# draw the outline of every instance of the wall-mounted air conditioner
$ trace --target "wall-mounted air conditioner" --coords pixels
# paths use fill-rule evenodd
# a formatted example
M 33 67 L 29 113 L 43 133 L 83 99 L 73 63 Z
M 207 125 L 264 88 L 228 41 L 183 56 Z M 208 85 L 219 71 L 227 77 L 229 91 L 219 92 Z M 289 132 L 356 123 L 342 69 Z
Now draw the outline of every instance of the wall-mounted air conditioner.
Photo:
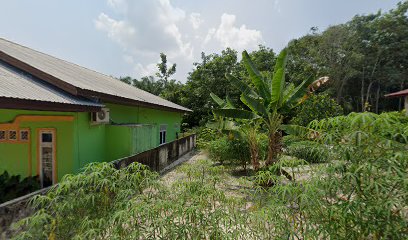
M 94 124 L 105 124 L 110 122 L 110 113 L 108 108 L 102 108 L 101 111 L 97 112 L 92 112 L 91 115 L 91 123 Z

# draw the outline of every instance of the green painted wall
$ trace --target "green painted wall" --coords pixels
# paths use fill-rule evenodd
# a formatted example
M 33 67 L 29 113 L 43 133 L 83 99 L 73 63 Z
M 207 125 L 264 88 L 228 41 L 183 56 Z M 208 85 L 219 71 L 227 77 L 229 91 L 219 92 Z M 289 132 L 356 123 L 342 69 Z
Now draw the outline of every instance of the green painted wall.
M 18 144 L 0 143 L 0 174 L 7 170 L 11 175 L 16 175 L 27 176 L 29 172 L 28 168 L 28 164 L 29 144 Z
M 37 141 L 38 137 L 37 133 L 37 129 L 42 128 L 55 128 L 57 136 L 56 139 L 57 148 L 56 152 L 57 168 L 57 175 L 60 180 L 64 174 L 72 173 L 74 164 L 73 157 L 75 151 L 73 144 L 74 127 L 73 122 L 21 122 L 20 128 L 30 128 L 30 134 L 31 146 L 27 143 L 0 143 L 0 173 L 6 170 L 13 175 L 20 175 L 24 177 L 28 176 L 29 170 L 29 148 L 31 148 L 32 170 L 32 175 L 37 175 Z M 13 122 L 14 118 L 19 115 L 48 115 L 73 116 L 75 113 L 48 112 L 44 111 L 36 111 L 16 110 L 0 109 L 0 123 Z
M 76 152 L 76 163 L 74 166 L 74 172 L 78 172 L 78 171 L 89 163 L 94 162 L 101 162 L 111 160 L 106 157 L 105 138 L 105 125 L 90 125 L 90 113 L 76 113 L 76 123 L 75 121 L 76 128 L 75 141 L 77 151 Z
M 105 139 L 106 145 L 106 155 L 107 159 L 111 161 L 117 159 L 125 157 L 131 155 L 130 153 L 131 143 L 131 130 L 129 127 L 108 125 L 107 127 L 106 125 L 106 134 L 107 138 Z
M 138 107 L 126 106 L 114 104 L 105 104 L 110 110 L 111 119 L 114 123 L 121 124 L 135 123 L 144 124 L 149 124 L 157 126 L 155 136 L 157 136 L 156 142 L 156 146 L 158 146 L 160 141 L 159 136 L 159 126 L 163 124 L 167 126 L 167 137 L 166 141 L 169 142 L 176 140 L 176 132 L 180 133 L 180 126 L 182 118 L 182 113 L 176 112 L 171 112 L 160 110 Z
M 176 140 L 176 132 L 180 132 L 180 125 L 182 117 L 181 113 L 158 110 L 139 107 L 126 106 L 114 104 L 106 104 L 110 111 L 110 115 L 114 125 L 106 126 L 106 147 L 109 160 L 113 160 L 135 154 L 157 147 L 160 142 L 159 133 L 160 129 L 160 125 L 167 125 L 166 136 L 166 142 L 170 142 Z M 139 124 L 136 126 L 132 126 L 132 124 Z
M 163 111 L 138 107 L 125 106 L 114 104 L 106 104 L 110 111 L 111 118 L 115 124 L 131 124 L 126 126 L 120 125 L 94 125 L 90 124 L 90 113 L 56 112 L 0 109 L 0 124 L 5 123 L 11 123 L 19 115 L 42 115 L 65 116 L 73 116 L 75 121 L 69 122 L 22 122 L 19 128 L 30 128 L 31 147 L 29 144 L 22 144 L 0 143 L 0 172 L 6 170 L 14 175 L 20 175 L 25 178 L 29 173 L 28 164 L 28 156 L 31 148 L 32 166 L 32 175 L 36 175 L 37 171 L 37 129 L 42 128 L 55 128 L 57 135 L 56 139 L 57 143 L 56 157 L 57 161 L 57 173 L 59 181 L 66 174 L 79 172 L 81 168 L 92 162 L 112 161 L 120 158 L 139 153 L 158 146 L 160 125 L 166 125 L 166 143 L 175 140 L 176 136 L 176 132 L 180 132 L 181 113 Z

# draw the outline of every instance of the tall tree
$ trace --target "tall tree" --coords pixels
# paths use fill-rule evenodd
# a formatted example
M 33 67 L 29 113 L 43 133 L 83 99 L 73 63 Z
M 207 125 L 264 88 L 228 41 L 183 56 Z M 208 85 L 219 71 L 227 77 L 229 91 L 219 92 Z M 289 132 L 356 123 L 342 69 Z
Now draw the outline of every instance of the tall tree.
M 224 76 L 228 73 L 235 73 L 239 72 L 239 65 L 237 61 L 237 51 L 227 48 L 220 53 L 222 54 L 214 54 L 206 55 L 202 52 L 201 62 L 194 63 L 194 67 L 193 71 L 189 73 L 188 79 L 185 85 L 184 92 L 183 105 L 193 110 L 194 112 L 185 117 L 185 121 L 190 127 L 205 123 L 212 118 L 211 110 L 214 104 L 209 96 L 209 92 L 213 91 L 214 93 L 223 98 L 230 96 L 234 99 L 238 99 L 239 95 L 239 91 L 232 85 L 231 80 Z
M 169 67 L 167 65 L 167 57 L 164 53 L 160 53 L 160 56 L 161 62 L 157 64 L 158 70 L 159 70 L 156 74 L 156 75 L 159 79 L 159 81 L 163 81 L 166 84 L 171 76 L 176 73 L 176 64 L 174 64 Z
M 271 165 L 277 161 L 277 157 L 281 150 L 281 137 L 282 139 L 281 127 L 283 119 L 283 115 L 303 101 L 305 94 L 312 92 L 326 82 L 329 79 L 323 78 L 315 81 L 311 78 L 305 80 L 297 86 L 293 84 L 286 84 L 285 77 L 287 57 L 287 49 L 283 49 L 277 58 L 272 77 L 268 78 L 261 74 L 245 50 L 242 54 L 244 65 L 250 76 L 252 84 L 248 84 L 230 74 L 228 76 L 232 82 L 241 91 L 240 100 L 249 110 L 235 108 L 229 103 L 220 109 L 216 109 L 213 111 L 215 115 L 234 119 L 247 119 L 251 120 L 260 119 L 267 130 L 267 134 L 269 139 L 267 160 L 265 165 Z M 220 105 L 223 105 L 219 97 L 214 94 L 209 95 Z

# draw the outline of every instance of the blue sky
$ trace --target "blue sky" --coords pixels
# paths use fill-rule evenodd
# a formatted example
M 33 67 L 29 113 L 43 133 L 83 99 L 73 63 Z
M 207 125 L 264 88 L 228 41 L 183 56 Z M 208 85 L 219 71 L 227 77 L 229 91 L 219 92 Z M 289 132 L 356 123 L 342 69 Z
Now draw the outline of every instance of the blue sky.
M 130 75 L 137 78 L 155 73 L 160 51 L 166 53 L 170 62 L 178 64 L 176 79 L 184 82 L 195 61 L 199 61 L 201 52 L 210 53 L 219 52 L 226 47 L 231 47 L 239 51 L 255 49 L 260 43 L 279 51 L 290 40 L 308 33 L 311 27 L 316 26 L 321 30 L 333 25 L 346 22 L 355 15 L 373 13 L 379 10 L 386 11 L 395 7 L 398 1 L 390 0 L 271 0 L 210 0 L 206 1 L 176 0 L 74 0 L 66 1 L 44 0 L 0 0 L 0 37 L 4 38 L 115 77 Z

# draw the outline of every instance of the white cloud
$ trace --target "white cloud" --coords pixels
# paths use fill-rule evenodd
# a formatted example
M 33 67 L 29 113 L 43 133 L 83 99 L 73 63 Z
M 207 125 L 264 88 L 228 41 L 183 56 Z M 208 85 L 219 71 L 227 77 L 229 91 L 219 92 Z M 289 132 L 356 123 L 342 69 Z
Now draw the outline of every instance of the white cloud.
M 159 60 L 160 51 L 167 55 L 169 62 L 177 63 L 177 76 L 182 76 L 181 81 L 183 81 L 190 70 L 194 61 L 199 61 L 202 52 L 212 53 L 218 51 L 222 48 L 230 47 L 240 51 L 244 49 L 252 49 L 257 47 L 259 43 L 263 43 L 261 31 L 247 28 L 245 25 L 237 26 L 235 15 L 223 14 L 219 26 L 208 26 L 204 27 L 206 22 L 201 14 L 194 12 L 188 13 L 184 10 L 171 4 L 170 0 L 107 0 L 108 6 L 116 12 L 115 17 L 103 12 L 94 20 L 95 28 L 100 31 L 106 33 L 107 37 L 119 45 L 123 51 L 123 62 L 131 67 L 133 74 L 138 78 L 148 75 L 153 75 L 157 70 L 156 64 Z
M 116 20 L 105 13 L 101 13 L 95 21 L 95 25 L 97 29 L 106 32 L 109 38 L 120 44 L 125 50 L 134 55 L 140 54 L 145 57 L 154 55 L 158 52 L 163 51 L 172 56 L 182 55 L 186 57 L 191 57 L 191 44 L 184 39 L 177 25 L 178 22 L 185 19 L 185 12 L 181 9 L 173 7 L 168 0 L 158 0 L 154 1 L 148 0 L 137 1 L 137 3 L 129 0 L 108 0 L 108 5 L 114 9 L 119 11 L 123 16 L 123 20 Z
M 221 18 L 221 23 L 217 29 L 210 29 L 208 33 L 206 38 L 206 42 L 207 42 L 214 38 L 220 42 L 224 48 L 229 47 L 238 50 L 251 49 L 255 49 L 259 44 L 264 43 L 262 35 L 260 31 L 252 29 L 248 29 L 245 24 L 238 27 L 236 25 L 236 16 L 224 13 Z
M 135 30 L 131 25 L 124 21 L 118 21 L 111 18 L 107 15 L 103 13 L 102 13 L 97 17 L 99 18 L 95 21 L 95 25 L 98 30 L 105 31 L 108 35 L 109 38 L 120 44 L 123 48 L 127 48 L 128 43 L 132 41 L 133 38 L 135 38 L 136 31 Z
M 154 76 L 157 71 L 157 67 L 156 64 L 152 63 L 151 64 L 143 65 L 141 63 L 137 63 L 134 67 L 134 72 L 140 76 Z
M 274 0 L 274 4 L 272 5 L 274 5 L 274 9 L 279 13 L 281 13 L 280 1 L 278 0 Z
M 194 29 L 198 29 L 204 21 L 201 18 L 201 14 L 199 13 L 191 13 L 190 16 L 189 20 L 191 24 Z
M 123 12 L 122 13 L 126 11 L 127 7 L 127 5 L 126 0 L 107 0 L 108 5 L 115 10 L 119 12 Z

